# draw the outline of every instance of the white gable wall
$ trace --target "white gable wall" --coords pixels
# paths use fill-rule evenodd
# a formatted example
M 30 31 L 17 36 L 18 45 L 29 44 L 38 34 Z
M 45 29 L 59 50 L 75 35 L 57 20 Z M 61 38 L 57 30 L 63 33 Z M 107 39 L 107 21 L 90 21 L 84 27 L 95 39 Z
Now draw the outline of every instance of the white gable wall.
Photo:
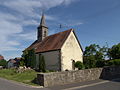
M 80 61 L 83 62 L 83 54 L 82 49 L 81 49 L 79 44 L 73 32 L 74 31 L 72 31 L 65 42 L 61 49 L 61 69 L 62 71 L 67 70 L 73 70 L 72 65 L 72 64 L 73 59 L 76 63 L 76 61 Z

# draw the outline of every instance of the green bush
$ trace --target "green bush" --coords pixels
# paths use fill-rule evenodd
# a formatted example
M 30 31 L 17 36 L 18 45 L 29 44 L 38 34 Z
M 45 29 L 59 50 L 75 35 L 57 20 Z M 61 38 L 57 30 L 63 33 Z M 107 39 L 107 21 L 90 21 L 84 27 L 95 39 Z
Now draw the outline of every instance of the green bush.
M 120 59 L 116 59 L 115 61 L 114 59 L 114 63 L 116 66 L 120 66 Z
M 110 60 L 106 62 L 106 65 L 109 66 L 120 66 L 120 59 L 116 59 L 114 60 Z
M 120 59 L 120 43 L 116 45 L 111 46 L 113 47 L 111 48 L 109 48 L 108 53 L 109 58 L 112 59 Z
M 25 66 L 25 64 L 24 60 L 21 60 L 19 66 Z
M 39 71 L 42 72 L 46 72 L 46 66 L 44 56 L 40 55 L 39 54 L 40 59 L 39 57 Z
M 96 67 L 103 67 L 105 65 L 104 60 L 98 60 L 96 63 Z
M 28 67 L 35 68 L 36 64 L 36 59 L 35 50 L 33 49 L 29 50 L 25 50 L 22 55 L 22 56 L 24 60 L 25 66 Z M 23 63 L 23 62 L 22 61 L 22 63 Z
M 79 69 L 80 71 L 80 69 L 84 69 L 84 64 L 82 62 L 78 61 L 76 62 L 75 63 L 75 67 Z
M 0 60 L 0 66 L 6 67 L 7 63 L 7 61 L 5 60 Z

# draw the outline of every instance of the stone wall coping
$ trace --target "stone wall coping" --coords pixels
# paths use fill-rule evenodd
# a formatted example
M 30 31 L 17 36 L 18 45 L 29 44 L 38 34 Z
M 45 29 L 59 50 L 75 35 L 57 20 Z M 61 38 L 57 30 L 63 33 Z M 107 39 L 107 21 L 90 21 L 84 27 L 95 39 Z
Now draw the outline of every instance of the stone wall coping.
M 89 71 L 97 69 L 104 69 L 102 68 L 90 68 L 92 69 L 87 69 L 77 70 L 71 71 L 67 71 L 55 72 L 43 73 L 37 73 L 40 74 L 44 75 L 55 74 L 61 74 L 64 73 L 62 74 L 67 73 L 73 73 L 71 72 L 75 73 L 73 72 L 79 72 L 84 70 L 85 71 Z

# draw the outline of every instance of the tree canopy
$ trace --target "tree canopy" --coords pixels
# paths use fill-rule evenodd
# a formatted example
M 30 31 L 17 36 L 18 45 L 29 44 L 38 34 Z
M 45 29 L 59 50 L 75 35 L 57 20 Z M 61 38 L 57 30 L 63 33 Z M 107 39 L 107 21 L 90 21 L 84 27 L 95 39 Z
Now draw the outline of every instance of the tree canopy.
M 0 60 L 0 66 L 6 67 L 7 63 L 7 61 L 5 60 Z
M 86 47 L 84 53 L 84 63 L 86 68 L 91 68 L 98 67 L 102 67 L 103 65 L 103 60 L 105 59 L 106 51 L 106 47 L 102 47 L 102 48 L 98 45 L 94 44 L 90 44 L 92 45 Z
M 36 60 L 35 50 L 33 49 L 29 50 L 24 51 L 22 56 L 24 60 L 25 64 L 25 66 L 33 68 L 35 68 Z
M 91 44 L 91 45 L 86 47 L 84 53 L 84 63 L 86 68 L 89 68 L 102 67 L 106 65 L 111 65 L 109 64 L 114 65 L 119 65 L 120 53 L 120 43 L 116 44 L 118 45 L 114 45 L 110 48 L 106 47 L 105 46 L 101 47 L 100 46 L 95 44 Z M 107 62 L 105 61 L 107 57 L 108 61 Z M 110 61 L 111 60 L 113 61 Z
M 111 46 L 113 47 L 111 48 L 109 48 L 108 53 L 109 58 L 112 59 L 120 59 L 120 43 L 116 45 Z

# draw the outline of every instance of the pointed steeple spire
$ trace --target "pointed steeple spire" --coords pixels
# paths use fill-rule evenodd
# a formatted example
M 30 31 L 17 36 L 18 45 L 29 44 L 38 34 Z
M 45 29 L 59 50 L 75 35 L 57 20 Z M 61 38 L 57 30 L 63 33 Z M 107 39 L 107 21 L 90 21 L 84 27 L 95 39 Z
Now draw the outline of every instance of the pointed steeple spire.
M 41 21 L 39 26 L 38 27 L 38 32 L 37 39 L 38 41 L 42 41 L 44 38 L 48 36 L 48 27 L 46 25 L 44 13 L 42 13 Z
M 48 27 L 46 25 L 44 13 L 42 13 L 42 15 L 40 25 L 41 26 Z

